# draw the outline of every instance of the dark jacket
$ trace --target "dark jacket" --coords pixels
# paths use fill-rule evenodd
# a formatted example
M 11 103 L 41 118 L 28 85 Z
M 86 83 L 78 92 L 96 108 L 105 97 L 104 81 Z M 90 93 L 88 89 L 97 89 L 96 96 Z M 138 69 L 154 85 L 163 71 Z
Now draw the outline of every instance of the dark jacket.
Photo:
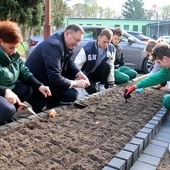
M 124 66 L 124 57 L 122 47 L 119 45 L 115 46 L 117 45 L 114 45 L 116 49 L 115 62 L 114 61 L 115 68 L 119 68 L 120 66 Z
M 80 71 L 77 67 L 73 61 L 71 57 L 73 53 L 69 50 L 66 48 L 65 43 L 64 36 L 64 32 L 60 33 L 57 33 L 51 36 L 38 45 L 28 58 L 26 62 L 26 64 L 37 79 L 45 85 L 47 85 L 50 87 L 63 89 L 67 89 L 71 86 L 71 81 L 67 78 L 65 78 L 69 75 L 74 75 L 74 76 Z
M 0 96 L 4 96 L 5 92 L 5 91 L 7 88 L 12 89 L 14 89 L 16 81 L 21 80 L 19 81 L 27 82 L 28 80 L 28 78 L 33 77 L 32 73 L 29 70 L 25 65 L 21 58 L 20 57 L 19 53 L 17 52 L 13 54 L 9 57 L 0 46 Z

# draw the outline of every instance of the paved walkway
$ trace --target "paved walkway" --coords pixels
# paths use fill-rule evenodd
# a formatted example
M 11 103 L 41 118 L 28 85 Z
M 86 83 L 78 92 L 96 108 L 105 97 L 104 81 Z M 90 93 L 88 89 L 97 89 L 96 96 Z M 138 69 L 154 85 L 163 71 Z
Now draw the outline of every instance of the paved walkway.
M 101 170 L 152 170 L 156 170 L 156 169 L 159 165 L 167 149 L 169 149 L 170 145 L 170 123 L 169 112 L 164 108 L 162 108 L 138 133 L 117 155 Z

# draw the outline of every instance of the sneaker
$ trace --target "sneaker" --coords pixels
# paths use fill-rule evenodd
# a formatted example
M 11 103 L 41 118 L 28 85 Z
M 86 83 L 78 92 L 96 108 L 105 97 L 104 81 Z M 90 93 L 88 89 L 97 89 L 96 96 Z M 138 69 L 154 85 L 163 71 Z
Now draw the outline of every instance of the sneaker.
M 87 91 L 84 89 L 80 88 L 76 88 L 77 92 L 78 92 L 77 99 L 77 100 L 82 99 L 89 95 Z
M 106 90 L 106 89 L 103 84 L 98 84 L 98 91 L 101 92 Z

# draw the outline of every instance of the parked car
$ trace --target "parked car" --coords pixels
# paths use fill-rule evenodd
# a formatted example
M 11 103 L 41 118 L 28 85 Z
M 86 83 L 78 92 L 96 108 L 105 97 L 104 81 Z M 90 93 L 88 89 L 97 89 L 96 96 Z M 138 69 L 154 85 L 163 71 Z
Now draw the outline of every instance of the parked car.
M 170 45 L 170 36 L 162 36 L 157 39 L 158 43 L 159 41 L 163 41 L 169 43 Z
M 133 31 L 127 31 L 127 33 L 128 33 L 139 39 L 139 40 L 148 42 L 151 38 L 146 36 L 139 32 Z
M 129 34 L 125 31 L 123 31 L 124 33 L 121 41 L 120 44 L 122 46 L 125 58 L 125 65 L 136 70 L 141 70 L 145 73 L 147 73 L 151 71 L 153 67 L 153 62 L 149 60 L 145 50 L 144 51 L 147 42 L 141 41 L 133 36 Z M 80 43 L 79 45 L 74 48 L 74 56 L 72 57 L 75 57 L 83 46 L 88 42 L 91 41 L 95 41 L 103 28 L 107 28 L 104 26 L 82 26 L 86 32 L 83 39 Z M 27 53 L 28 51 L 28 58 L 30 54 L 35 48 L 35 47 L 43 41 L 43 36 L 38 36 L 40 37 L 34 36 L 33 36 L 29 38 L 29 47 Z M 60 29 L 62 30 L 57 30 L 57 31 L 52 34 L 63 31 L 65 29 Z M 109 28 L 112 30 L 115 29 L 112 27 L 106 27 Z

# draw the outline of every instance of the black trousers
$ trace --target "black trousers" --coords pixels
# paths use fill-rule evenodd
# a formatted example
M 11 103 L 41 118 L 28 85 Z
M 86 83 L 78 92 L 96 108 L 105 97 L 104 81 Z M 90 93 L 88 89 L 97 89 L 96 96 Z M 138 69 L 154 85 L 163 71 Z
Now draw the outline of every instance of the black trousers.
M 86 88 L 86 91 L 90 94 L 95 93 L 97 92 L 96 83 L 99 82 L 104 85 L 107 83 L 107 79 L 110 72 L 110 67 L 108 63 L 106 62 L 104 62 L 100 64 L 94 71 L 95 72 L 90 73 L 87 77 L 88 77 L 90 82 L 90 86 Z
M 16 112 L 18 108 L 18 106 L 16 105 L 14 105 L 8 102 L 7 99 L 1 96 L 0 97 L 0 123 L 3 122 L 10 120 L 12 118 Z M 30 86 L 19 81 L 17 83 L 16 81 L 15 87 L 12 91 L 17 95 L 22 102 L 26 101 L 31 95 L 32 91 L 32 90 L 31 86 Z
M 61 101 L 64 102 L 74 102 L 77 98 L 78 92 L 74 88 L 63 90 L 65 89 L 62 89 L 54 87 L 50 86 L 52 87 L 49 87 L 51 91 L 52 95 L 53 96 L 45 98 L 43 94 L 41 92 L 37 91 L 33 91 L 33 92 L 31 96 L 27 101 L 32 107 L 33 109 L 36 113 L 41 112 L 42 109 L 46 106 L 50 107 L 54 107 L 58 105 Z M 65 77 L 71 80 L 74 80 L 75 78 L 76 77 L 68 73 L 66 74 L 65 72 L 64 77 Z

